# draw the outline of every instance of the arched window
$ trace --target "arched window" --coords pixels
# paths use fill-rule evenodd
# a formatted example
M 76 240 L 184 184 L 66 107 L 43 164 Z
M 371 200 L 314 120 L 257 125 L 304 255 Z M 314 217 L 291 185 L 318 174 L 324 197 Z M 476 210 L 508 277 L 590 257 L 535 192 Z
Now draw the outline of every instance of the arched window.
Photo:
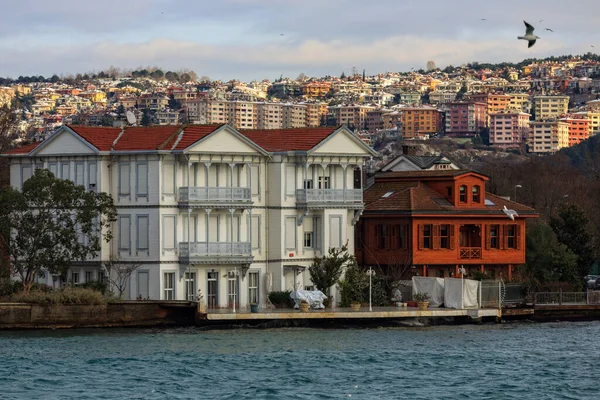
M 472 202 L 475 203 L 479 203 L 480 201 L 480 187 L 477 185 L 476 185 L 472 187 Z
M 465 203 L 467 202 L 467 188 L 465 185 L 461 185 L 459 189 L 459 200 L 460 202 Z

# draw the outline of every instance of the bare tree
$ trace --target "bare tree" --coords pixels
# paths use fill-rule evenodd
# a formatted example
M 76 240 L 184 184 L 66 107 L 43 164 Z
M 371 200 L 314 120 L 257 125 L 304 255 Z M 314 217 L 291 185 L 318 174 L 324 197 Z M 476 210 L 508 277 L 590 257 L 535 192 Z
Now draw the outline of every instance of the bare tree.
M 107 272 L 107 278 L 111 287 L 111 292 L 113 288 L 118 292 L 118 298 L 121 299 L 125 291 L 132 275 L 142 263 L 135 261 L 124 261 L 117 257 L 112 258 L 107 262 L 103 264 Z

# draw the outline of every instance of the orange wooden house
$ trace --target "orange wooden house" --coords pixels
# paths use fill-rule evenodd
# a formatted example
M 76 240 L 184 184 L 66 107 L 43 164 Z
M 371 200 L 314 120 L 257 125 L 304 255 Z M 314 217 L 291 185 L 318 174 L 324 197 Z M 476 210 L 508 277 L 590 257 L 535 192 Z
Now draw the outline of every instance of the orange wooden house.
M 385 269 L 396 268 L 412 271 L 412 275 L 443 277 L 460 276 L 458 270 L 462 265 L 467 271 L 466 276 L 472 276 L 477 270 L 491 277 L 511 280 L 514 267 L 525 262 L 525 219 L 539 217 L 533 209 L 485 191 L 487 176 L 475 172 L 463 170 L 444 170 L 439 171 L 407 171 L 380 173 L 375 178 L 375 183 L 364 192 L 365 209 L 356 227 L 355 249 L 358 262 L 363 265 L 378 265 Z M 505 207 L 518 213 L 513 220 L 503 211 Z

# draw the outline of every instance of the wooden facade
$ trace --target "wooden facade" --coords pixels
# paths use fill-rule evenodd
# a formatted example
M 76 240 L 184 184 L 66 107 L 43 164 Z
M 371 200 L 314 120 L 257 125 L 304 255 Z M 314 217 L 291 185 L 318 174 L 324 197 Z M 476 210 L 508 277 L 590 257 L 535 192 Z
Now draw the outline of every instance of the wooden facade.
M 467 171 L 417 171 L 419 172 L 384 173 L 377 176 L 374 185 L 365 192 L 365 210 L 357 226 L 355 249 L 358 262 L 364 265 L 376 265 L 388 269 L 403 269 L 408 273 L 404 276 L 417 275 L 442 277 L 459 276 L 458 269 L 464 265 L 468 277 L 477 272 L 481 272 L 490 277 L 502 277 L 510 280 L 515 266 L 525 262 L 525 222 L 527 218 L 538 217 L 534 210 L 501 197 L 484 192 L 487 176 Z M 517 212 L 518 216 L 511 220 L 503 210 L 504 206 Z

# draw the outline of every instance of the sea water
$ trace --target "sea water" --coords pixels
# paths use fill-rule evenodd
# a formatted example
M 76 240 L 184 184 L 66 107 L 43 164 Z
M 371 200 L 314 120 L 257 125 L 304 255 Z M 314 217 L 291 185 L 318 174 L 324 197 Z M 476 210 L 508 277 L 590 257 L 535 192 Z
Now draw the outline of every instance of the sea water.
M 520 323 L 409 328 L 355 329 L 311 329 L 231 330 L 203 331 L 195 328 L 32 331 L 0 332 L 0 399 L 349 399 L 583 399 L 600 398 L 600 322 L 581 323 Z

